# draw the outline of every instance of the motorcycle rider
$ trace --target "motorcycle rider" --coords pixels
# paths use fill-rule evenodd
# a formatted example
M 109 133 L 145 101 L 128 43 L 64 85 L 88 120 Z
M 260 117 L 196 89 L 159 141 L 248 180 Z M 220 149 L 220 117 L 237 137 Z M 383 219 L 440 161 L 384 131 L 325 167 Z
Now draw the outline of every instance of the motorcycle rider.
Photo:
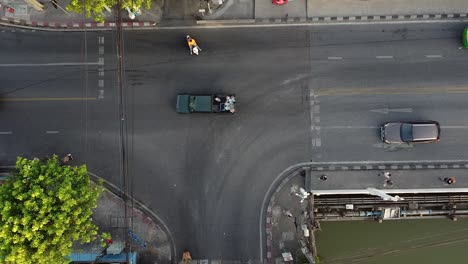
M 194 39 L 188 35 L 187 36 L 187 42 L 189 46 L 190 52 L 192 55 L 192 51 L 193 47 L 197 47 L 200 51 L 202 50 L 197 44 L 195 40 L 196 39 Z

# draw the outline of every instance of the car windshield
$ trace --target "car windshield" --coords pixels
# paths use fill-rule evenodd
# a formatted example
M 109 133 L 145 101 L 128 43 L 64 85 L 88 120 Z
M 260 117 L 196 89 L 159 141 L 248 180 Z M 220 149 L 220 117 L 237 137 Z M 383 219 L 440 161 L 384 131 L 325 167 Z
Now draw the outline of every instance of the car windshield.
M 401 137 L 402 141 L 406 142 L 413 141 L 413 128 L 411 124 L 403 124 L 401 127 Z

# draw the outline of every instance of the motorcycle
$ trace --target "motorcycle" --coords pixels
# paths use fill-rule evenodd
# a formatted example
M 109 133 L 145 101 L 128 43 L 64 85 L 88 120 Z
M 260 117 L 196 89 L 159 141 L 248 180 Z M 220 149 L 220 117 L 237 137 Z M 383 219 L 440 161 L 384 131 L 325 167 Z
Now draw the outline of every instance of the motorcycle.
M 194 52 L 195 55 L 199 55 L 199 51 L 203 50 L 197 45 L 195 39 L 191 38 L 190 35 L 187 35 L 186 38 L 187 43 L 189 47 L 190 52 L 191 56 Z

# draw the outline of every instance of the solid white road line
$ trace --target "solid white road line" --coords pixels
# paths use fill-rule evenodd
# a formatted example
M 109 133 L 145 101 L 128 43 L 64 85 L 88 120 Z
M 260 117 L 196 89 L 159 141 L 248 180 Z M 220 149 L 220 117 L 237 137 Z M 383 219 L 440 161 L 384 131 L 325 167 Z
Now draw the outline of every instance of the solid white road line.
M 426 58 L 441 58 L 444 56 L 440 55 L 425 55 Z
M 446 129 L 468 129 L 468 126 L 441 126 L 441 128 Z
M 393 59 L 393 56 L 376 56 L 377 59 Z
M 63 63 L 40 63 L 34 64 L 34 63 L 14 64 L 0 64 L 0 67 L 34 67 L 53 66 L 75 66 L 94 65 L 100 65 L 100 62 L 65 62 Z
M 376 126 L 323 126 L 320 128 L 325 129 L 376 129 L 380 127 Z

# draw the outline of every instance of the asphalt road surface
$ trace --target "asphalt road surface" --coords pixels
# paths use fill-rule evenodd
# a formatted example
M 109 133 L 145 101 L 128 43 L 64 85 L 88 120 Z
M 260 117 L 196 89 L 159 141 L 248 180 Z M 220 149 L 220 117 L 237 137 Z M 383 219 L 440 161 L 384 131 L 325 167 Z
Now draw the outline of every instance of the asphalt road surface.
M 258 260 L 260 251 L 259 224 L 260 210 L 265 193 L 278 174 L 291 165 L 306 161 L 430 160 L 467 159 L 465 136 L 468 126 L 466 103 L 468 90 L 465 79 L 468 68 L 467 51 L 459 49 L 462 23 L 292 27 L 142 31 L 125 33 L 126 90 L 128 137 L 128 179 L 131 195 L 144 203 L 165 221 L 174 236 L 178 250 L 189 249 L 194 257 L 230 260 Z M 114 36 L 112 32 L 80 33 L 11 32 L 7 30 L 0 35 L 0 96 L 1 106 L 0 157 L 1 165 L 11 165 L 18 155 L 34 157 L 73 152 L 77 161 L 88 164 L 89 170 L 119 186 L 123 184 L 120 168 L 120 124 Z M 387 120 L 434 119 L 442 124 L 442 137 L 440 143 L 412 146 L 387 146 L 379 141 L 378 126 Z M 233 115 L 192 114 L 182 115 L 175 113 L 175 98 L 178 93 L 210 93 L 214 92 L 236 93 L 238 111 Z M 187 33 L 195 37 L 203 50 L 198 57 L 190 56 L 184 38 Z
M 385 161 L 404 160 L 466 160 L 467 156 L 464 150 L 467 146 L 464 136 L 468 130 L 468 110 L 464 105 L 467 98 L 468 89 L 465 72 L 468 66 L 466 61 L 467 51 L 460 49 L 460 27 L 456 25 L 414 25 L 404 28 L 392 26 L 378 28 L 365 26 L 354 27 L 345 34 L 342 27 L 328 27 L 312 38 L 313 47 L 312 88 L 319 97 L 320 113 L 316 114 L 319 118 L 321 146 L 314 148 L 314 161 L 358 161 L 381 160 Z M 385 121 L 438 120 L 442 127 L 441 141 L 436 144 L 404 145 L 385 145 L 380 142 L 379 127 Z

